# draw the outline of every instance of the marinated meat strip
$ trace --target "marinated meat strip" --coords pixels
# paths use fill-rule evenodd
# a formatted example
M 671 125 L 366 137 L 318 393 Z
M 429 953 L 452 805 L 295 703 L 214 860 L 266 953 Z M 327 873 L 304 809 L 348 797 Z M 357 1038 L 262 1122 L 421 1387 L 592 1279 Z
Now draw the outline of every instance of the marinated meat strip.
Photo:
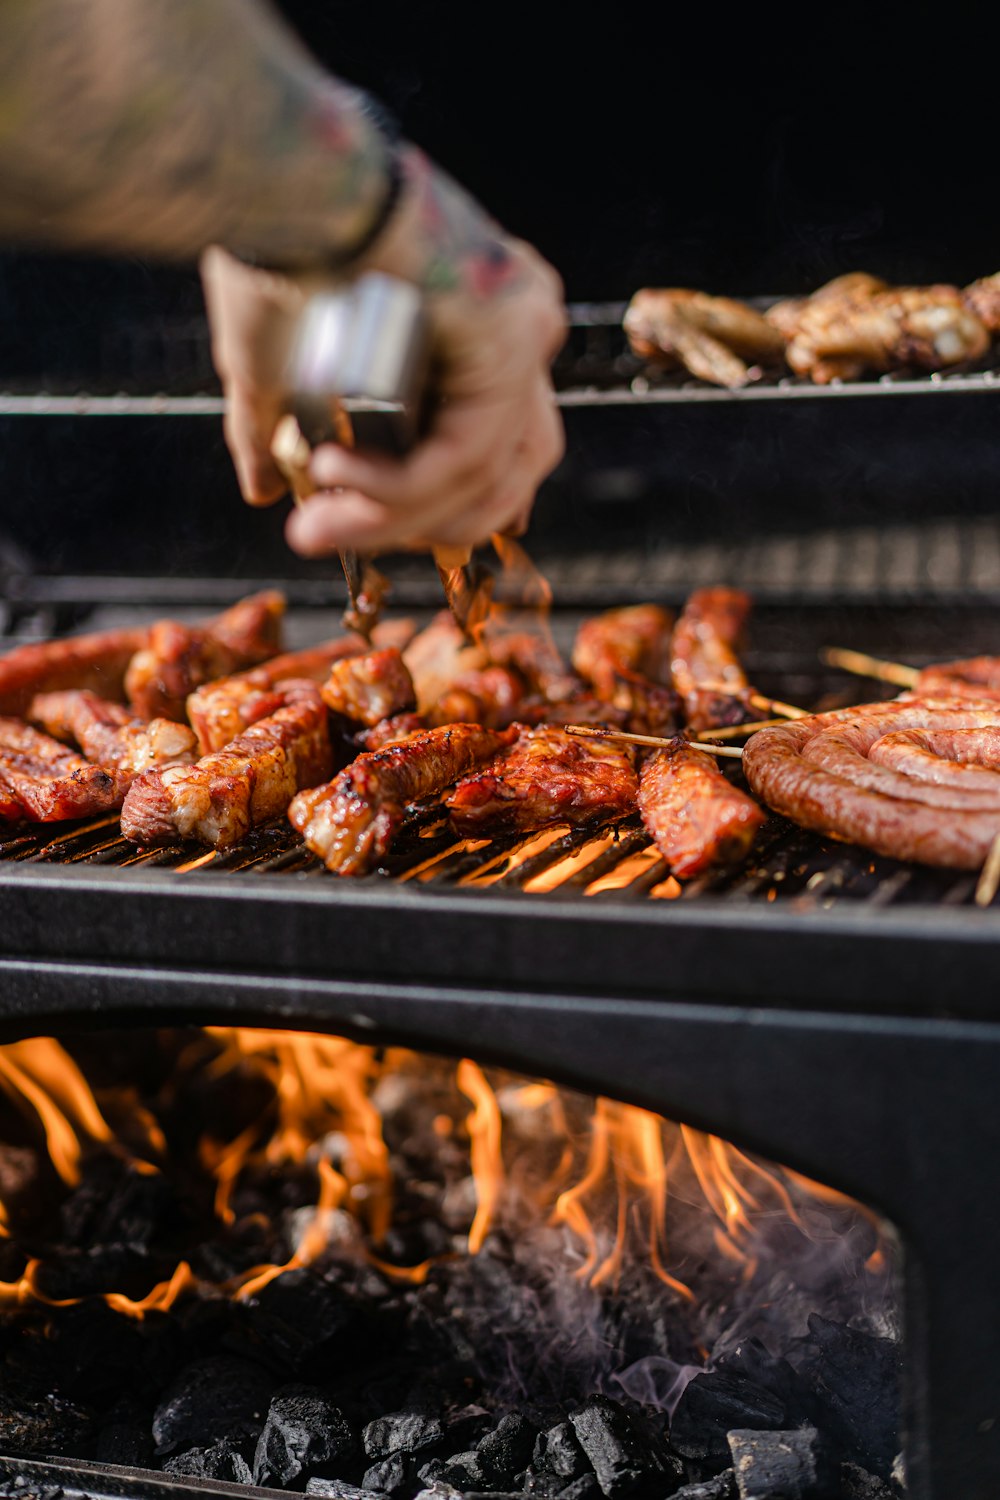
M 351 635 L 337 638 L 300 652 L 282 654 L 255 668 L 205 684 L 189 694 L 186 706 L 188 719 L 197 736 L 203 755 L 222 748 L 252 723 L 276 711 L 283 701 L 276 685 L 287 680 L 310 680 L 318 683 L 326 677 L 334 663 L 344 658 L 359 655 L 366 647 L 361 637 Z
M 120 796 L 124 797 L 135 776 L 149 769 L 194 761 L 197 755 L 197 742 L 190 728 L 165 719 L 155 719 L 146 724 L 122 705 L 108 702 L 90 691 L 67 691 L 36 695 L 30 706 L 28 717 L 58 740 L 76 742 L 88 761 L 98 764 L 114 775 Z
M 330 710 L 358 723 L 373 727 L 383 720 L 414 709 L 416 701 L 413 681 L 398 650 L 392 647 L 342 659 L 333 664 L 328 678 L 321 688 L 322 697 Z
M 109 699 L 119 700 L 123 697 L 125 673 L 131 660 L 148 642 L 149 629 L 122 629 L 15 647 L 0 659 L 0 713 L 19 716 L 24 714 L 36 693 L 68 689 L 90 689 Z
M 511 741 L 512 732 L 493 732 L 475 724 L 458 724 L 419 732 L 377 751 L 364 753 L 327 785 L 300 793 L 288 808 L 288 820 L 332 872 L 347 875 L 365 873 L 384 855 L 404 822 L 407 803 L 438 794 Z
M 635 811 L 638 784 L 630 751 L 625 745 L 573 737 L 552 726 L 520 727 L 516 742 L 490 763 L 464 777 L 443 800 L 455 829 L 466 835 L 484 830 L 533 830 L 554 822 L 585 823 L 595 821 L 608 822 L 628 816 Z
M 190 765 L 146 772 L 134 781 L 122 809 L 122 833 L 135 843 L 147 846 L 195 839 L 221 849 L 242 841 L 251 828 L 282 814 L 297 791 L 327 780 L 332 769 L 327 711 L 314 682 L 286 683 L 284 704 L 271 715 L 250 726 L 227 746 Z
M 133 656 L 125 677 L 126 694 L 138 714 L 144 718 L 164 717 L 183 723 L 187 696 L 201 684 L 264 661 L 280 650 L 285 598 L 277 591 L 266 591 L 241 601 L 201 627 L 188 627 L 169 620 L 158 621 L 150 630 L 147 644 Z
M 414 683 L 418 712 L 425 714 L 434 707 L 443 694 L 464 674 L 484 669 L 489 663 L 485 647 L 468 643 L 449 611 L 445 610 L 438 613 L 427 627 L 415 636 L 403 653 L 403 660 Z
M 754 713 L 749 701 L 752 692 L 737 654 L 751 607 L 750 596 L 739 590 L 718 587 L 697 590 L 689 598 L 673 632 L 671 670 L 674 685 L 682 700 L 688 726 L 697 733 L 750 721 Z
M 517 718 L 526 693 L 525 683 L 519 674 L 503 666 L 493 665 L 479 671 L 466 673 L 457 679 L 438 701 L 428 716 L 431 725 L 439 726 L 454 722 L 475 722 L 490 728 L 506 728 Z
M 672 616 L 655 604 L 642 604 L 609 611 L 585 621 L 579 628 L 573 650 L 573 665 L 579 673 L 593 685 L 599 697 L 625 714 L 629 727 L 637 732 L 652 734 L 673 733 L 678 726 L 676 693 L 668 685 Z
M 94 765 L 59 742 L 17 719 L 0 718 L 0 816 L 9 821 L 24 819 L 35 822 L 63 821 L 111 810 L 120 805 L 121 798 L 115 777 L 100 766 Z
M 744 751 L 743 768 L 750 786 L 763 801 L 800 825 L 891 857 L 936 866 L 973 870 L 982 866 L 1000 829 L 1000 774 L 995 767 L 1000 748 L 1000 703 L 968 699 L 916 699 L 874 704 L 815 715 L 753 734 Z M 928 758 L 939 757 L 935 775 L 928 775 Z M 978 767 L 979 774 L 972 778 L 969 767 Z
M 730 784 L 709 755 L 679 738 L 670 746 L 654 752 L 643 764 L 639 780 L 638 803 L 644 824 L 675 877 L 692 878 L 714 865 L 739 862 L 747 854 L 766 817 L 754 800 Z
M 551 702 L 565 701 L 584 685 L 566 663 L 546 630 L 533 632 L 523 631 L 491 630 L 491 622 L 487 622 L 485 635 L 490 661 L 493 665 L 508 668 L 520 677 L 527 688 Z

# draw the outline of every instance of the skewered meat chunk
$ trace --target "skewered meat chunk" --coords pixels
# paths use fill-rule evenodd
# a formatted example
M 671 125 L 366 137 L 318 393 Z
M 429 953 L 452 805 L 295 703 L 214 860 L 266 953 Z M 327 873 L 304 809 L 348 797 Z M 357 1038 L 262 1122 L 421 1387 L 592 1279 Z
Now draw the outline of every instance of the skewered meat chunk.
M 977 869 L 982 865 L 1000 829 L 1000 773 L 995 769 L 1000 741 L 1000 704 L 966 699 L 915 699 L 862 706 L 808 717 L 754 734 L 744 750 L 743 767 L 749 784 L 762 800 L 800 825 L 891 857 L 957 869 Z M 928 774 L 928 756 L 941 756 L 932 776 Z M 972 779 L 968 768 L 978 767 L 979 774 Z M 902 735 L 916 730 L 916 741 Z
M 0 714 L 23 715 L 36 693 L 68 689 L 90 689 L 109 699 L 119 700 L 123 697 L 125 673 L 134 655 L 147 644 L 149 629 L 123 629 L 96 633 L 16 647 L 0 659 Z
M 351 720 L 372 727 L 385 719 L 413 709 L 416 701 L 413 682 L 398 649 L 388 648 L 342 659 L 333 664 L 329 677 L 320 690 L 329 709 Z
M 146 724 L 122 705 L 108 702 L 90 691 L 66 691 L 38 695 L 32 700 L 28 717 L 58 740 L 76 742 L 87 759 L 114 774 L 120 795 L 124 797 L 135 776 L 151 768 L 195 761 L 197 752 L 196 739 L 190 728 L 165 719 L 155 719 Z
M 166 717 L 183 723 L 187 696 L 201 684 L 264 661 L 279 649 L 285 599 L 277 591 L 266 591 L 241 601 L 201 627 L 188 627 L 167 619 L 154 624 L 149 633 L 148 644 L 133 657 L 125 677 L 126 692 L 137 713 L 143 718 Z
M 669 670 L 672 616 L 656 604 L 641 604 L 607 611 L 585 621 L 577 632 L 572 658 L 575 669 L 593 685 L 602 698 L 613 701 L 620 677 L 628 673 L 639 673 L 655 682 L 667 683 Z
M 331 774 L 332 764 L 327 712 L 314 682 L 285 683 L 285 703 L 272 714 L 252 725 L 225 747 L 190 765 L 146 772 L 134 781 L 122 809 L 122 831 L 126 838 L 145 846 L 195 839 L 218 848 L 227 848 L 243 839 L 251 828 L 282 814 L 297 791 L 324 781 Z
M 520 677 L 528 688 L 550 702 L 561 702 L 572 696 L 583 685 L 566 663 L 547 632 L 511 631 L 492 631 L 487 621 L 486 639 L 490 662 L 494 665 L 508 668 Z
M 751 607 L 750 596 L 741 591 L 722 587 L 697 590 L 689 598 L 673 632 L 671 669 L 674 685 L 682 700 L 688 725 L 696 733 L 749 721 L 754 714 L 749 703 L 750 687 L 737 654 Z
M 755 364 L 781 359 L 784 341 L 780 332 L 757 312 L 741 301 L 684 289 L 642 289 L 632 299 L 624 317 L 624 328 L 633 351 L 641 357 L 681 364 L 699 379 L 730 388 L 740 388 L 753 378 L 745 360 Z
M 103 768 L 92 764 L 59 742 L 16 719 L 0 718 L 0 816 L 9 821 L 24 819 L 36 822 L 58 821 L 77 818 L 113 809 L 120 805 L 121 798 L 115 777 Z
M 204 684 L 189 695 L 186 706 L 188 719 L 196 733 L 202 753 L 220 749 L 251 724 L 273 712 L 281 705 L 281 695 L 276 686 L 287 679 L 322 681 L 335 661 L 360 654 L 364 649 L 364 641 L 358 636 L 343 636 L 303 651 L 280 655 L 253 669 Z
M 952 286 L 900 287 L 859 294 L 808 298 L 799 309 L 786 351 L 787 362 L 797 374 L 810 378 L 819 385 L 836 378 L 857 378 L 865 372 L 882 372 L 909 366 L 933 371 L 981 357 L 989 347 L 989 332 L 961 291 Z M 786 309 L 782 316 L 790 327 L 793 321 Z
M 406 803 L 438 794 L 467 772 L 492 757 L 513 738 L 511 732 L 497 733 L 473 724 L 457 724 L 420 732 L 382 749 L 362 754 L 330 783 L 299 794 L 288 809 L 288 820 L 331 871 L 345 875 L 365 873 L 384 855 L 404 822 Z
M 443 800 L 455 829 L 466 835 L 486 830 L 532 830 L 553 822 L 584 823 L 599 820 L 606 823 L 634 813 L 638 786 L 631 753 L 626 745 L 574 737 L 545 724 L 537 728 L 522 727 L 512 748 L 502 751 L 491 763 L 465 776 Z
M 678 703 L 674 691 L 666 685 L 669 670 L 671 615 L 652 603 L 611 610 L 585 621 L 578 631 L 573 650 L 573 664 L 577 671 L 593 685 L 599 697 L 624 714 L 630 728 L 639 733 L 664 734 L 676 731 Z
M 745 857 L 766 817 L 750 796 L 731 785 L 709 755 L 680 738 L 670 746 L 654 752 L 641 767 L 637 802 L 645 825 L 675 876 L 690 879 L 714 865 L 738 862 Z

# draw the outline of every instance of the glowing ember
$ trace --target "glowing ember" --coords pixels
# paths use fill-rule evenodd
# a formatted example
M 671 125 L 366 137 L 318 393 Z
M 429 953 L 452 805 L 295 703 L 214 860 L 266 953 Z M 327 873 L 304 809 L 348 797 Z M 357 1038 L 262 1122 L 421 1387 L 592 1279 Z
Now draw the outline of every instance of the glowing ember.
M 592 863 L 614 843 L 614 832 L 609 832 L 589 841 L 580 849 L 558 861 L 552 866 L 527 880 L 522 888 L 528 893 L 541 893 L 558 888 L 579 871 Z
M 605 891 L 619 890 L 627 888 L 661 862 L 661 856 L 653 844 L 627 857 L 611 871 L 603 875 L 586 887 L 584 894 L 588 896 L 599 894 Z

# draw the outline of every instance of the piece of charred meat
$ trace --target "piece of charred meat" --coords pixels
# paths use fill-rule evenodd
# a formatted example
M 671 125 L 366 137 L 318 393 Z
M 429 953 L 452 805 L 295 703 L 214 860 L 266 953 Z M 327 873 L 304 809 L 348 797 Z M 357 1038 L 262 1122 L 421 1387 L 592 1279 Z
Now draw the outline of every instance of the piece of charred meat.
M 712 867 L 741 861 L 749 851 L 766 815 L 748 794 L 731 785 L 710 756 L 679 737 L 671 746 L 653 752 L 642 766 L 639 779 L 638 803 L 644 824 L 675 877 L 691 878 Z
M 675 732 L 678 727 L 678 700 L 669 683 L 672 616 L 655 604 L 643 604 L 607 611 L 584 622 L 579 628 L 573 650 L 573 666 L 591 684 L 599 697 L 624 715 L 629 728 L 635 732 L 659 735 Z
M 872 279 L 855 277 L 839 288 L 835 282 L 799 304 L 777 304 L 769 313 L 770 319 L 783 329 L 788 340 L 785 357 L 794 372 L 818 384 L 910 367 L 932 371 L 980 358 L 989 349 L 989 333 L 974 308 L 974 300 L 956 287 L 942 284 L 923 287 L 872 287 Z
M 136 775 L 150 769 L 194 761 L 197 756 L 197 738 L 188 727 L 166 719 L 155 719 L 146 724 L 122 705 L 110 702 L 89 691 L 67 691 L 35 695 L 27 716 L 55 739 L 77 744 L 87 760 L 114 774 L 120 797 L 124 797 Z
M 634 352 L 643 358 L 684 366 L 691 374 L 710 383 L 730 388 L 745 386 L 755 375 L 751 366 L 779 361 L 784 351 L 784 341 L 780 331 L 744 302 L 685 289 L 642 289 L 632 299 L 624 317 L 624 329 Z
M 461 675 L 440 698 L 428 715 L 428 722 L 436 728 L 452 722 L 475 722 L 490 728 L 506 728 L 517 719 L 526 695 L 526 687 L 522 676 L 506 667 L 495 665 Z
M 332 768 L 327 711 L 314 682 L 285 683 L 283 704 L 274 713 L 250 726 L 221 750 L 209 754 L 192 765 L 147 772 L 135 779 L 123 805 L 121 823 L 123 836 L 144 847 L 195 839 L 216 848 L 227 848 L 241 841 L 252 828 L 282 814 L 297 791 L 327 780 Z
M 144 628 L 115 630 L 19 646 L 0 658 L 0 714 L 22 716 L 36 693 L 72 689 L 91 690 L 108 699 L 119 701 L 123 696 L 125 673 L 133 656 L 147 644 L 150 630 Z
M 167 619 L 152 625 L 146 645 L 130 661 L 125 680 L 126 693 L 138 715 L 147 719 L 162 717 L 184 722 L 187 695 L 202 684 L 257 664 L 276 654 L 281 644 L 281 629 L 285 606 L 284 597 L 276 591 L 266 591 L 241 601 L 203 626 L 189 627 Z
M 416 704 L 414 684 L 398 650 L 391 647 L 345 658 L 333 664 L 329 676 L 321 688 L 321 694 L 329 709 L 347 719 L 371 728 L 383 720 L 414 709 Z
M 483 670 L 489 663 L 485 647 L 468 642 L 449 611 L 440 611 L 425 629 L 417 633 L 403 652 L 403 660 L 412 679 L 416 695 L 418 713 L 427 714 L 459 678 L 470 672 Z
M 47 822 L 74 819 L 112 810 L 120 805 L 121 799 L 115 775 L 85 759 L 58 741 L 17 719 L 4 718 L 0 720 L 0 815 L 7 821 Z
M 715 587 L 695 591 L 689 598 L 673 631 L 671 669 L 674 686 L 680 696 L 688 726 L 697 733 L 751 721 L 756 716 L 750 700 L 753 694 L 738 656 L 752 604 L 749 595 L 739 590 Z
M 370 728 L 360 731 L 353 736 L 354 743 L 359 751 L 373 751 L 407 738 L 411 735 L 428 727 L 420 715 L 411 712 L 397 715 L 383 720 Z
M 444 799 L 453 825 L 461 834 L 476 834 L 482 831 L 534 830 L 554 822 L 577 824 L 616 821 L 635 812 L 638 783 L 629 746 L 618 743 L 574 737 L 554 727 L 545 725 L 534 728 L 520 726 L 516 742 L 486 765 L 462 778 Z
M 511 732 L 498 733 L 473 724 L 455 724 L 419 732 L 377 751 L 364 753 L 327 785 L 300 793 L 288 808 L 288 820 L 331 871 L 344 875 L 360 874 L 372 868 L 387 851 L 405 820 L 407 803 L 439 794 L 463 775 L 493 756 L 513 738 Z

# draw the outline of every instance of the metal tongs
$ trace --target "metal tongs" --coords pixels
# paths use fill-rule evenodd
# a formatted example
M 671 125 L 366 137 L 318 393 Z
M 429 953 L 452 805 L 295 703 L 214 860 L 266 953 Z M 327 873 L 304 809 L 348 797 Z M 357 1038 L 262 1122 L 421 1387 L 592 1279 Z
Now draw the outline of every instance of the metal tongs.
M 299 502 L 315 490 L 308 471 L 312 448 L 326 441 L 376 450 L 403 457 L 416 440 L 424 411 L 429 365 L 429 334 L 421 297 L 415 286 L 373 271 L 336 290 L 313 294 L 303 309 L 293 343 L 289 367 L 289 411 L 276 430 L 271 452 Z M 369 556 L 345 549 L 340 554 L 349 596 L 344 624 L 369 639 L 388 583 Z M 468 634 L 473 609 L 482 594 L 482 580 L 471 563 L 471 548 L 441 547 L 432 550 L 448 604 L 463 633 Z

